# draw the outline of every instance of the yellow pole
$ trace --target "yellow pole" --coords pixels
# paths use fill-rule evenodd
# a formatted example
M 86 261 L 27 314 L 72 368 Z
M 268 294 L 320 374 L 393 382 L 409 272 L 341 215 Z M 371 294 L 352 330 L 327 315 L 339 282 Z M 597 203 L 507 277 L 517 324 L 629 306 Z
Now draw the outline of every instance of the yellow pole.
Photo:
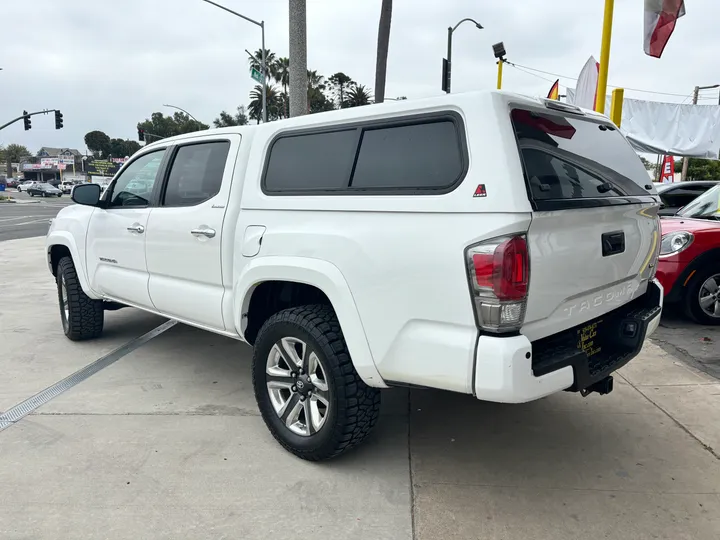
M 502 89 L 503 66 L 504 63 L 503 59 L 499 59 L 497 63 L 498 67 L 497 82 L 497 89 L 500 90 Z
M 601 53 L 596 100 L 596 111 L 604 115 L 606 97 L 611 43 L 614 0 L 605 0 L 604 18 L 602 34 Z
M 620 88 L 617 88 L 612 91 L 612 96 L 610 110 L 610 118 L 613 123 L 619 127 L 620 127 L 622 118 L 622 111 L 624 95 L 624 89 Z

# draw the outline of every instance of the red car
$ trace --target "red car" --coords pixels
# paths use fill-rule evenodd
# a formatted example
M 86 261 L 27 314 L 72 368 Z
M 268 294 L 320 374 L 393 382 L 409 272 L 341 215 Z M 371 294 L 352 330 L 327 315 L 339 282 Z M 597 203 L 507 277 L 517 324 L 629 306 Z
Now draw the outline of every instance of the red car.
M 665 303 L 679 306 L 696 322 L 709 325 L 720 325 L 720 185 L 711 189 L 680 210 L 675 216 L 661 219 L 662 236 L 660 257 L 658 265 L 657 277 L 665 289 Z

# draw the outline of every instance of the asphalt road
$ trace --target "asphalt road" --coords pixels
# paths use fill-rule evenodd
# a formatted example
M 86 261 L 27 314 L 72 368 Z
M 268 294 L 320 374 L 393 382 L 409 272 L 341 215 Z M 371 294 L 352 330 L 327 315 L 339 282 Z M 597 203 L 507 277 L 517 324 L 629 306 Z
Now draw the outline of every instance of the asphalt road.
M 65 195 L 59 198 L 52 198 L 44 199 L 30 196 L 25 193 L 18 193 L 14 190 L 9 190 L 3 193 L 9 195 L 20 202 L 14 203 L 0 203 L 0 242 L 6 240 L 27 238 L 39 236 L 43 236 L 47 233 L 49 222 L 63 207 L 73 204 L 69 196 Z

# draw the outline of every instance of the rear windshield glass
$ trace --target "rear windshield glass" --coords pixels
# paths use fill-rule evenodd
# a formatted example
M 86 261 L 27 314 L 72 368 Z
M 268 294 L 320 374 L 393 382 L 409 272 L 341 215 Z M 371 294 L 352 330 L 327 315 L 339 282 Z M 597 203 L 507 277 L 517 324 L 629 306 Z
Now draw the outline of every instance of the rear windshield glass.
M 614 127 L 585 119 L 514 108 L 511 114 L 512 121 L 522 158 L 524 170 L 532 199 L 536 201 L 583 199 L 605 199 L 615 197 L 639 196 L 650 194 L 643 186 L 651 182 L 638 156 L 623 137 Z

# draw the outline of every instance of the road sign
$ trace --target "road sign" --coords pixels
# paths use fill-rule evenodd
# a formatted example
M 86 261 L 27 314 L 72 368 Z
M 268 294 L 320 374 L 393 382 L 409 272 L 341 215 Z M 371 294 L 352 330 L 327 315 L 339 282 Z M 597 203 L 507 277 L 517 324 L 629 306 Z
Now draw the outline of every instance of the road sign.
M 263 81 L 262 73 L 256 69 L 252 68 L 251 71 L 251 78 L 260 83 L 264 82 Z

